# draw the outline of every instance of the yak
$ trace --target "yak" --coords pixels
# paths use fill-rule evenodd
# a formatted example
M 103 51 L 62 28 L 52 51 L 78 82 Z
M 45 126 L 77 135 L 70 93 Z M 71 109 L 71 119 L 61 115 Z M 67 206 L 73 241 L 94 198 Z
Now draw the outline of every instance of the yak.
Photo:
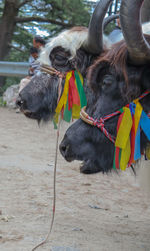
M 117 137 L 117 128 L 121 108 L 133 102 L 137 98 L 142 106 L 147 118 L 150 113 L 150 35 L 146 34 L 143 34 L 141 26 L 140 15 L 140 11 L 144 0 L 122 0 L 120 11 L 120 19 L 124 40 L 121 41 L 115 44 L 109 49 L 103 52 L 90 68 L 88 75 L 88 85 L 91 90 L 91 94 L 93 97 L 88 98 L 87 107 L 82 110 L 81 114 L 81 118 L 68 128 L 59 147 L 62 156 L 69 162 L 76 160 L 84 161 L 84 166 L 82 171 L 89 174 L 99 172 L 107 173 L 113 170 L 115 147 L 114 139 Z M 143 131 L 139 131 L 141 136 L 140 147 L 141 152 L 145 152 L 146 148 L 150 141 L 150 127 L 146 127 L 147 136 Z M 148 29 L 147 34 L 150 30 L 150 24 L 146 24 Z M 129 122 L 127 119 L 125 127 L 128 127 Z M 122 133 L 121 138 L 125 137 Z

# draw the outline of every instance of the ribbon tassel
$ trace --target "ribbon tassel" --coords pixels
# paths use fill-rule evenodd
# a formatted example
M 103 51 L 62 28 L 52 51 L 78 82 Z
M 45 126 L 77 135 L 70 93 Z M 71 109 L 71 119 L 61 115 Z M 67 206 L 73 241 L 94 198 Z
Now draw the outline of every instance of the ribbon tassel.
M 82 107 L 86 106 L 87 103 L 86 98 L 86 97 L 83 86 L 83 79 L 81 74 L 75 70 L 76 71 L 71 71 L 67 73 L 66 77 L 65 82 L 63 93 L 58 103 L 55 111 L 56 113 L 54 117 L 54 121 L 55 127 L 58 122 L 58 115 L 63 111 L 62 115 L 62 119 L 66 121 L 66 122 L 70 122 L 72 117 L 72 119 L 78 119 L 80 116 L 80 111 Z
M 115 143 L 115 148 L 114 161 L 113 168 L 115 169 L 119 169 L 124 170 L 132 164 L 137 160 L 141 158 L 141 130 L 143 131 L 149 141 L 150 141 L 150 119 L 143 110 L 143 108 L 138 99 L 136 99 L 131 103 L 123 108 L 123 112 L 120 116 L 118 121 L 117 130 L 117 135 Z M 148 156 L 149 158 L 149 144 L 146 150 L 147 157 Z

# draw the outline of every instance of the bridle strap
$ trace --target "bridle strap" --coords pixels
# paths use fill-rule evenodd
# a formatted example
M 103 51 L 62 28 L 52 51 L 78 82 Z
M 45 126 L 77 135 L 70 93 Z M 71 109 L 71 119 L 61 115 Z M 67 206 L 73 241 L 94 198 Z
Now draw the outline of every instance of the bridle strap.
M 99 128 L 109 140 L 113 143 L 115 143 L 115 137 L 110 134 L 105 128 L 104 126 L 104 122 L 114 116 L 121 113 L 121 111 L 116 111 L 118 112 L 113 113 L 113 115 L 111 114 L 99 119 L 100 120 L 96 119 L 95 119 L 89 116 L 85 111 L 86 107 L 83 107 L 80 113 L 80 118 L 85 122 L 93 126 L 95 126 Z
M 65 78 L 66 76 L 66 74 L 59 71 L 54 68 L 49 66 L 49 65 L 42 64 L 40 67 L 40 69 L 41 71 L 53 76 L 54 75 L 59 77 L 60 78 Z
M 98 127 L 111 142 L 115 144 L 115 137 L 108 132 L 105 128 L 104 125 L 105 121 L 113 117 L 122 113 L 122 109 L 119 110 L 103 117 L 102 119 L 102 117 L 99 119 L 95 119 L 89 116 L 85 111 L 86 107 L 83 107 L 80 113 L 80 117 L 84 122 L 93 126 L 94 126 Z M 149 91 L 145 91 L 147 92 L 143 93 L 140 97 L 133 101 L 137 101 L 143 98 L 150 93 Z M 148 112 L 147 116 L 150 117 L 150 112 Z M 127 104 L 126 107 L 129 107 L 129 104 Z
M 59 79 L 58 88 L 58 92 L 57 105 L 59 101 L 62 93 L 62 79 L 66 77 L 66 73 L 63 73 L 59 71 L 54 68 L 49 66 L 49 65 L 42 64 L 40 67 L 40 69 L 41 71 L 46 73 L 52 76 L 57 76 Z

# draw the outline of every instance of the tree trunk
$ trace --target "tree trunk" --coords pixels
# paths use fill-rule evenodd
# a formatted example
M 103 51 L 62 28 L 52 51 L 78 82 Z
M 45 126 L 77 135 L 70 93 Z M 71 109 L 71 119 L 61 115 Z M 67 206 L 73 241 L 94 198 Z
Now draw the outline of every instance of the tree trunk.
M 11 43 L 15 27 L 15 19 L 18 14 L 19 9 L 17 8 L 18 0 L 5 0 L 3 15 L 0 21 L 0 61 L 3 61 L 6 57 L 8 54 L 10 49 L 9 44 Z M 5 83 L 6 77 L 0 76 L 0 95 L 2 91 L 1 87 L 2 88 L 3 87 Z
M 145 0 L 143 5 L 142 8 L 141 15 L 141 19 L 142 23 L 150 21 L 150 1 L 149 0 Z
M 4 60 L 7 55 L 8 55 L 9 51 L 9 44 L 10 44 L 12 40 L 13 34 L 15 27 L 15 19 L 18 14 L 19 9 L 17 8 L 18 0 L 5 0 L 4 10 L 3 12 L 3 16 L 1 17 L 0 24 L 0 61 Z

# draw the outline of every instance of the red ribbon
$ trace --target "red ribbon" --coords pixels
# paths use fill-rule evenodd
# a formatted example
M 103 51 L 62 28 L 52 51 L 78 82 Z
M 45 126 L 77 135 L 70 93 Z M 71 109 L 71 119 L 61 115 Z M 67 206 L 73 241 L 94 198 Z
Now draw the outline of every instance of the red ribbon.
M 120 165 L 120 161 L 121 151 L 119 147 L 115 147 L 115 163 L 116 169 L 119 169 Z M 117 134 L 122 120 L 123 118 L 124 112 L 122 113 L 121 114 L 119 117 L 117 125 Z
M 72 76 L 69 81 L 69 85 L 68 100 L 68 110 L 72 109 L 73 104 L 75 104 L 79 106 L 80 106 L 80 99 L 77 88 L 75 82 L 75 77 L 74 72 L 72 72 Z

